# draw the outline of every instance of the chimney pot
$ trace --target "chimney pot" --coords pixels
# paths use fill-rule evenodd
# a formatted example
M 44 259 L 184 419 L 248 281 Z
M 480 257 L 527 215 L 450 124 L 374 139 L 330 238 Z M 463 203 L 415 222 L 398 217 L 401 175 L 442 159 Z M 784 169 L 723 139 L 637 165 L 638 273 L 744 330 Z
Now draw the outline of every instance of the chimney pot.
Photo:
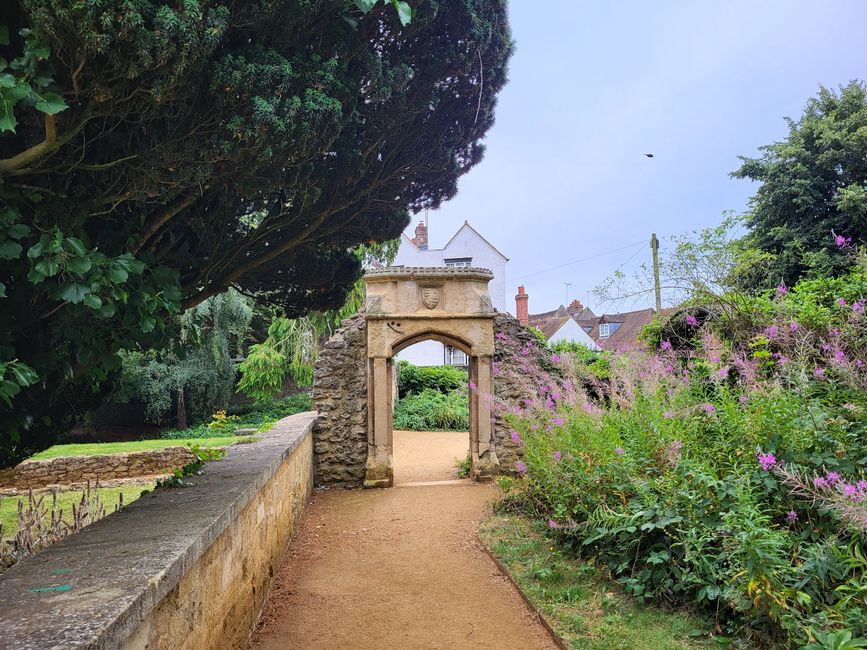
M 518 293 L 515 297 L 516 305 L 516 316 L 519 323 L 525 327 L 529 325 L 528 302 L 528 294 L 526 294 L 524 286 L 523 285 L 518 287 Z
M 428 250 L 428 237 L 427 228 L 424 222 L 420 221 L 415 229 L 415 237 L 411 240 L 416 247 L 421 250 Z

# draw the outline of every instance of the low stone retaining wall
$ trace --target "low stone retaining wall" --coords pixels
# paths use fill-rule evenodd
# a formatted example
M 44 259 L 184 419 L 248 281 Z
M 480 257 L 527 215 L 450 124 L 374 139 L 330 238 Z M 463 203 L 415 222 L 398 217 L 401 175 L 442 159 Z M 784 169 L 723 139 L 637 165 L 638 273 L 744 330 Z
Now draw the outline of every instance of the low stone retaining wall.
M 170 474 L 176 469 L 197 460 L 195 456 L 189 448 L 182 446 L 177 446 L 156 450 L 95 456 L 60 457 L 46 460 L 27 460 L 11 469 L 0 472 L 0 488 L 15 488 L 21 490 L 42 488 L 51 485 L 70 485 L 99 480 L 104 481 L 119 479 Z
M 313 464 L 312 431 L 316 413 L 303 413 L 281 420 L 256 443 L 231 447 L 223 460 L 208 463 L 202 475 L 185 479 L 189 486 L 156 491 L 49 548 L 16 564 L 0 577 L 0 647 L 10 650 L 53 648 L 202 649 L 244 647 L 312 489 Z

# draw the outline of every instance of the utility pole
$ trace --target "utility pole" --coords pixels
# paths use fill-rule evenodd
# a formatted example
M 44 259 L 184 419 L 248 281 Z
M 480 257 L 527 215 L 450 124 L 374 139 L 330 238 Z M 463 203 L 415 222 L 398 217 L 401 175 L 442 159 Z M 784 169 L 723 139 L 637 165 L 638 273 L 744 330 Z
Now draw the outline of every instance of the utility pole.
M 565 299 L 564 306 L 568 307 L 569 301 L 569 292 L 572 285 L 572 283 L 570 282 L 564 282 L 565 288 Z
M 655 288 L 655 302 L 657 314 L 661 313 L 662 304 L 661 303 L 661 291 L 659 271 L 659 263 L 658 254 L 659 242 L 656 234 L 653 232 L 651 239 L 651 245 L 653 261 L 654 286 Z

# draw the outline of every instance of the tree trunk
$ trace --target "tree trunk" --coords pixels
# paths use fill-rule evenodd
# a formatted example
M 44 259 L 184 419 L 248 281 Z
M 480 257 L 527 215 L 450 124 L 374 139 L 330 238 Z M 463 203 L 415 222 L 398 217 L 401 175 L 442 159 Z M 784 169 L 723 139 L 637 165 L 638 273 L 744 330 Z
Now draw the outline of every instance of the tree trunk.
M 187 429 L 187 422 L 184 397 L 184 388 L 182 386 L 177 389 L 176 397 L 177 407 L 177 430 L 183 431 Z

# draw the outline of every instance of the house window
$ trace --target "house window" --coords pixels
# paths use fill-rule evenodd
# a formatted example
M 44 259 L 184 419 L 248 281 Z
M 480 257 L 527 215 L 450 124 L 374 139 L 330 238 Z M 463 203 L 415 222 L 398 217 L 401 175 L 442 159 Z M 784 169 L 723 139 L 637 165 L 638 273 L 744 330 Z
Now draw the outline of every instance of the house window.
M 453 258 L 451 259 L 445 259 L 444 262 L 446 267 L 453 268 L 467 268 L 471 267 L 472 262 L 472 258 Z
M 454 348 L 454 347 L 446 345 L 444 348 L 444 365 L 460 366 L 464 367 L 468 365 L 468 356 L 462 351 Z
M 599 334 L 600 338 L 608 338 L 611 333 L 610 328 L 610 324 L 604 323 L 599 325 Z

